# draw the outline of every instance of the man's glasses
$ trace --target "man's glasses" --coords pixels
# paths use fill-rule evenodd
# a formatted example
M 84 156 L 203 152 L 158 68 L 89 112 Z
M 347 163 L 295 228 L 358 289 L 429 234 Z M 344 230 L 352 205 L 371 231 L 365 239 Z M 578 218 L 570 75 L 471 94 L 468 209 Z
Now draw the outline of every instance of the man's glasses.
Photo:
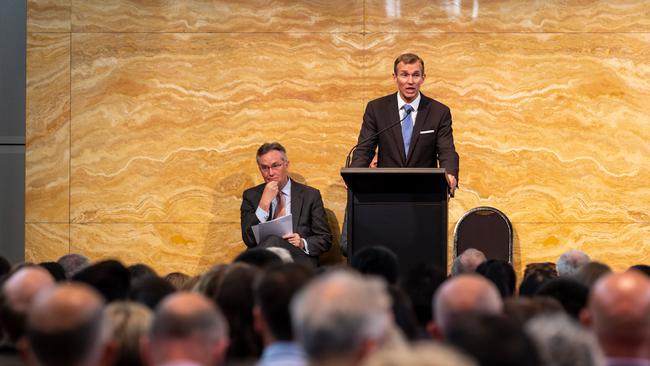
M 272 170 L 276 170 L 280 168 L 285 165 L 285 162 L 278 162 L 274 163 L 270 166 L 263 165 L 259 165 L 259 169 L 263 172 L 265 173 L 269 173 Z

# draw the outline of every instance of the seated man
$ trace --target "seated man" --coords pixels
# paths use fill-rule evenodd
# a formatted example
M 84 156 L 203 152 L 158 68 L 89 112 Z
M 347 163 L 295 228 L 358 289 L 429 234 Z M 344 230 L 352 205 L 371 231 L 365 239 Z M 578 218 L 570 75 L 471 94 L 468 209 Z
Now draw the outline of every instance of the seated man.
M 241 217 L 242 237 L 244 242 L 249 248 L 256 247 L 283 247 L 289 250 L 296 261 L 317 264 L 319 256 L 329 250 L 331 246 L 331 235 L 320 192 L 316 189 L 291 180 L 288 175 L 289 163 L 285 148 L 277 142 L 263 144 L 258 150 L 256 155 L 257 161 L 264 183 L 246 190 L 243 194 L 241 209 Z M 251 226 L 284 216 L 292 214 L 293 233 L 281 237 L 271 237 L 257 244 Z

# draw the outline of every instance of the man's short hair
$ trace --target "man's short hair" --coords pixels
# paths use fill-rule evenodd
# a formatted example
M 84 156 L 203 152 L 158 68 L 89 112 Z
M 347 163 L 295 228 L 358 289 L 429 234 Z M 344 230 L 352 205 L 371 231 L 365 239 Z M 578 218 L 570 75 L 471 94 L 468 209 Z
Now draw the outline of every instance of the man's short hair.
M 254 284 L 254 291 L 255 303 L 259 307 L 272 335 L 278 340 L 283 341 L 293 341 L 293 334 L 289 310 L 290 303 L 296 293 L 306 284 L 310 281 L 314 274 L 311 269 L 297 263 L 289 263 L 275 266 L 269 268 L 258 276 Z
M 373 341 L 381 344 L 393 329 L 390 301 L 385 284 L 377 278 L 363 276 L 352 271 L 337 270 L 318 277 L 297 294 L 292 301 L 290 310 L 296 339 L 303 347 L 310 360 L 333 360 L 358 356 L 362 351 L 366 341 Z
M 388 248 L 380 246 L 371 246 L 362 249 L 353 255 L 350 262 L 350 265 L 361 273 L 368 275 L 375 275 L 384 278 L 388 284 L 396 284 L 399 276 L 399 264 L 396 254 Z
M 257 151 L 256 156 L 256 160 L 259 165 L 260 162 L 260 157 L 274 150 L 281 152 L 281 157 L 284 162 L 288 161 L 286 150 L 279 142 L 272 142 L 268 143 L 265 143 L 260 146 Z
M 559 276 L 571 276 L 575 274 L 581 266 L 589 262 L 590 258 L 587 254 L 583 252 L 578 250 L 573 249 L 567 251 L 561 255 L 558 259 L 557 264 L 557 269 Z
M 484 253 L 474 248 L 468 248 L 455 258 L 452 263 L 451 271 L 451 275 L 454 276 L 464 273 L 470 273 L 475 272 L 477 267 L 482 263 L 486 261 L 487 259 Z
M 405 53 L 400 55 L 399 55 L 394 62 L 394 73 L 397 74 L 397 67 L 400 62 L 404 63 L 405 64 L 413 64 L 417 62 L 420 62 L 422 70 L 423 75 L 425 71 L 424 61 L 417 55 L 412 53 Z
M 56 261 L 65 269 L 66 278 L 70 279 L 77 273 L 89 266 L 90 262 L 88 258 L 80 254 L 74 253 L 70 253 L 61 257 Z

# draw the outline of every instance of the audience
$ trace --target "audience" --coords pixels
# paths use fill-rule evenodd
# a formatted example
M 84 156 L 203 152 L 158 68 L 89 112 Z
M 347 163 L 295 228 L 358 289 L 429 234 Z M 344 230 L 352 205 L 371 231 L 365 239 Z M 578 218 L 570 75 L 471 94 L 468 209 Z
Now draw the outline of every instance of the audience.
M 561 313 L 544 314 L 534 318 L 525 324 L 525 330 L 535 344 L 543 366 L 605 366 L 604 357 L 593 334 L 582 327 L 573 318 Z
M 486 256 L 480 251 L 476 249 L 472 248 L 468 248 L 455 258 L 453 261 L 451 269 L 451 275 L 456 276 L 465 273 L 473 273 L 479 265 L 487 260 Z
M 116 354 L 113 362 L 113 366 L 144 366 L 145 364 L 140 354 L 140 339 L 144 337 L 148 334 L 153 316 L 152 311 L 144 305 L 132 302 L 114 302 L 106 305 L 106 314 L 111 324 L 112 332 L 112 341 L 116 348 Z
M 428 328 L 431 335 L 437 339 L 445 339 L 450 328 L 454 323 L 465 316 L 476 313 L 489 314 L 501 314 L 503 309 L 503 301 L 495 285 L 490 281 L 481 276 L 474 274 L 463 274 L 450 279 L 441 285 L 434 295 L 432 306 L 433 321 L 430 323 Z
M 363 274 L 375 275 L 381 277 L 389 284 L 396 284 L 399 276 L 399 266 L 397 257 L 394 252 L 387 248 L 379 246 L 370 246 L 362 249 L 353 255 L 350 262 L 351 267 Z
M 150 366 L 175 365 L 210 366 L 222 364 L 228 345 L 228 325 L 220 312 L 210 300 L 197 293 L 180 292 L 171 295 L 164 300 L 156 310 L 148 337 L 143 341 L 142 350 L 143 357 Z
M 573 276 L 578 270 L 582 266 L 589 262 L 590 262 L 590 258 L 587 254 L 583 252 L 578 250 L 572 249 L 562 254 L 558 259 L 557 263 L 557 267 L 558 275 L 562 277 L 566 277 Z
M 337 270 L 316 278 L 297 294 L 291 304 L 291 317 L 296 338 L 303 347 L 311 365 L 356 365 L 377 349 L 385 345 L 394 334 L 394 327 L 390 309 L 390 298 L 383 283 L 378 279 L 371 277 L 365 277 L 349 271 Z
M 66 283 L 39 291 L 30 309 L 23 352 L 26 365 L 59 366 L 107 366 L 112 364 L 114 353 L 114 348 L 111 342 L 111 325 L 106 315 L 103 300 L 97 292 L 86 285 L 77 283 Z
M 647 264 L 631 266 L 627 272 L 615 273 L 604 263 L 591 262 L 585 253 L 573 250 L 562 255 L 558 263 L 529 263 L 517 294 L 514 268 L 507 261 L 486 260 L 481 253 L 471 248 L 456 258 L 452 278 L 425 264 L 400 274 L 396 255 L 384 247 L 367 247 L 350 259 L 352 270 L 322 267 L 319 273 L 283 258 L 282 250 L 254 249 L 242 253 L 232 264 L 220 263 L 194 278 L 176 271 L 160 279 L 152 268 L 142 263 L 126 267 L 116 260 L 106 260 L 91 264 L 79 253 L 61 257 L 58 262 L 20 263 L 9 269 L 0 256 L 0 365 L 134 365 L 310 365 L 539 365 L 650 366 L 650 281 Z
M 307 360 L 303 350 L 295 341 L 291 322 L 289 309 L 290 303 L 296 293 L 311 280 L 314 274 L 312 269 L 296 263 L 290 263 L 271 267 L 257 277 L 254 286 L 255 305 L 253 312 L 256 331 L 261 335 L 264 345 L 264 350 L 257 365 L 260 366 L 307 365 Z
M 11 268 L 11 264 L 9 262 L 5 257 L 1 256 L 0 257 L 0 278 L 4 277 L 6 275 L 10 272 Z
M 66 278 L 70 279 L 77 273 L 89 266 L 90 262 L 88 258 L 80 254 L 72 253 L 71 254 L 67 254 L 59 258 L 57 261 L 63 268 L 65 272 Z
M 646 365 L 650 364 L 648 351 L 650 346 L 650 278 L 636 271 L 628 271 L 621 273 L 616 273 L 605 276 L 596 282 L 590 295 L 588 307 L 581 314 L 581 319 L 583 323 L 592 329 L 606 357 L 608 365 Z

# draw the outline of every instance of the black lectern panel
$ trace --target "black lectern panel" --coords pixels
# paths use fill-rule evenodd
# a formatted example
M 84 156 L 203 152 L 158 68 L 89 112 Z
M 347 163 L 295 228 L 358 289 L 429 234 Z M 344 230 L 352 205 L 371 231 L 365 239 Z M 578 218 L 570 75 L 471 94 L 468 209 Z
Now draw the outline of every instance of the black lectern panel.
M 342 170 L 342 175 L 349 188 L 348 207 L 348 259 L 365 247 L 379 245 L 393 250 L 398 256 L 402 273 L 421 264 L 432 265 L 446 272 L 447 265 L 447 183 L 444 169 L 422 168 L 351 168 Z

